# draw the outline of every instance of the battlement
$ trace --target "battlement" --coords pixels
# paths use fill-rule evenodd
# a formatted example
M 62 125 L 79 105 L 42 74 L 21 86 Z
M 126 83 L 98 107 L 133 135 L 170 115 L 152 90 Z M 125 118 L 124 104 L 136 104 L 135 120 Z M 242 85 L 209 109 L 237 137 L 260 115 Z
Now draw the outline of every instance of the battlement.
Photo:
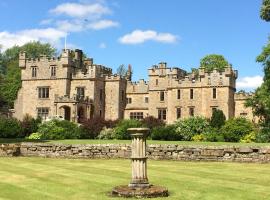
M 208 76 L 212 74 L 219 74 L 225 76 L 227 76 L 228 78 L 228 76 L 236 78 L 238 77 L 238 72 L 237 70 L 233 70 L 231 66 L 227 66 L 226 68 L 222 70 L 214 69 L 214 70 L 210 72 L 206 70 L 203 68 L 199 68 L 199 75 L 200 77 L 204 77 L 204 76 L 208 75 Z
M 143 79 L 138 80 L 140 81 L 134 82 L 128 81 L 127 84 L 127 93 L 148 93 L 149 89 L 149 85 L 148 82 Z
M 238 91 L 240 92 L 235 93 L 234 98 L 236 100 L 244 100 L 249 98 L 253 96 L 255 94 L 252 92 Z
M 167 63 L 166 62 L 162 62 L 157 65 L 153 65 L 152 68 L 148 69 L 148 72 L 149 76 L 165 76 L 169 75 L 174 77 L 177 78 L 185 76 L 187 73 L 186 71 L 180 68 L 176 67 L 167 67 Z
M 112 74 L 110 75 L 106 75 L 105 77 L 105 81 L 119 81 L 123 79 L 120 75 L 116 74 Z

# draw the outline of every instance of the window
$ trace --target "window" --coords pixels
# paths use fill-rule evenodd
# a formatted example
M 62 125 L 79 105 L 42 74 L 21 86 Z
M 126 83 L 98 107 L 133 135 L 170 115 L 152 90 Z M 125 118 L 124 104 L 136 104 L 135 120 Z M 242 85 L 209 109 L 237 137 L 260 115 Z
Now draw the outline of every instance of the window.
M 56 76 L 56 66 L 51 66 L 51 76 L 54 77 Z
M 77 87 L 77 97 L 80 98 L 84 98 L 85 94 L 85 88 L 83 87 Z
M 127 104 L 131 104 L 132 102 L 132 98 L 127 98 Z
M 176 108 L 176 117 L 177 119 L 181 118 L 181 108 L 179 107 L 180 108 Z
M 158 79 L 156 79 L 156 87 L 158 84 Z
M 164 101 L 164 91 L 161 91 L 160 94 L 160 101 Z
M 102 110 L 100 110 L 99 113 L 100 117 L 102 117 Z
M 213 88 L 213 99 L 216 99 L 216 88 Z
M 193 99 L 194 98 L 193 89 L 190 89 L 190 99 Z
M 166 120 L 166 109 L 158 109 L 158 119 L 162 120 Z
M 137 119 L 138 120 L 143 119 L 143 112 L 131 112 L 130 115 L 130 119 Z
M 194 107 L 190 107 L 189 110 L 189 116 L 194 116 Z
M 49 87 L 39 87 L 38 90 L 38 98 L 49 98 Z
M 145 103 L 149 103 L 149 98 L 147 97 L 145 97 Z
M 99 91 L 99 100 L 102 101 L 103 97 L 103 90 L 101 88 Z
M 121 100 L 124 101 L 125 97 L 125 95 L 124 90 L 121 90 Z
M 181 92 L 178 88 L 177 93 L 177 99 L 180 99 L 181 97 Z
M 37 67 L 32 67 L 32 77 L 37 77 Z
M 41 118 L 42 119 L 46 119 L 48 116 L 49 112 L 49 108 L 41 107 L 42 108 L 37 108 L 37 116 Z

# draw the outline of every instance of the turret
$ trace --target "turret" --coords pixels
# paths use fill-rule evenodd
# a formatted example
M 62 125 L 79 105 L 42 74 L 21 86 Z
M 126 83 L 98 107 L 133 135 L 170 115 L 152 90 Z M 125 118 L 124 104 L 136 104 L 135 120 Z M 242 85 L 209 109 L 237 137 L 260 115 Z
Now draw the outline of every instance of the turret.
M 20 52 L 19 55 L 19 67 L 21 68 L 25 68 L 26 66 L 26 52 L 24 51 L 22 52 Z
M 126 74 L 126 79 L 129 81 L 133 80 L 132 79 L 132 67 L 129 63 L 128 68 L 128 70 Z

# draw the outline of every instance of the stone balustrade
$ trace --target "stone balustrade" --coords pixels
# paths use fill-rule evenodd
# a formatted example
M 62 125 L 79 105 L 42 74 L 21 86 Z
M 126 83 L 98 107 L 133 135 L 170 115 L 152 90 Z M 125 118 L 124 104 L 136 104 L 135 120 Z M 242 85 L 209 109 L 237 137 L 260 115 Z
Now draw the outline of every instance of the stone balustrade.
M 197 161 L 214 161 L 247 162 L 270 163 L 270 145 L 265 147 L 245 146 L 196 146 L 198 145 L 191 146 L 172 144 L 151 144 L 147 145 L 146 154 L 149 159 L 162 160 L 174 160 Z M 66 158 L 124 158 L 129 159 L 131 155 L 131 145 L 127 144 L 98 144 L 76 145 L 53 144 L 45 143 L 21 143 L 19 144 L 0 144 L 0 156 L 32 156 L 43 157 Z

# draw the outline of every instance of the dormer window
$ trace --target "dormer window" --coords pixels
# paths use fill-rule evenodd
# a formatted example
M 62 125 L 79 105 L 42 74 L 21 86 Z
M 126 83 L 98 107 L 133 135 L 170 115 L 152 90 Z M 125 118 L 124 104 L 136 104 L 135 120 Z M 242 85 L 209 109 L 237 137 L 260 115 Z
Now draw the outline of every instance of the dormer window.
M 32 77 L 35 78 L 37 77 L 37 67 L 32 67 Z

